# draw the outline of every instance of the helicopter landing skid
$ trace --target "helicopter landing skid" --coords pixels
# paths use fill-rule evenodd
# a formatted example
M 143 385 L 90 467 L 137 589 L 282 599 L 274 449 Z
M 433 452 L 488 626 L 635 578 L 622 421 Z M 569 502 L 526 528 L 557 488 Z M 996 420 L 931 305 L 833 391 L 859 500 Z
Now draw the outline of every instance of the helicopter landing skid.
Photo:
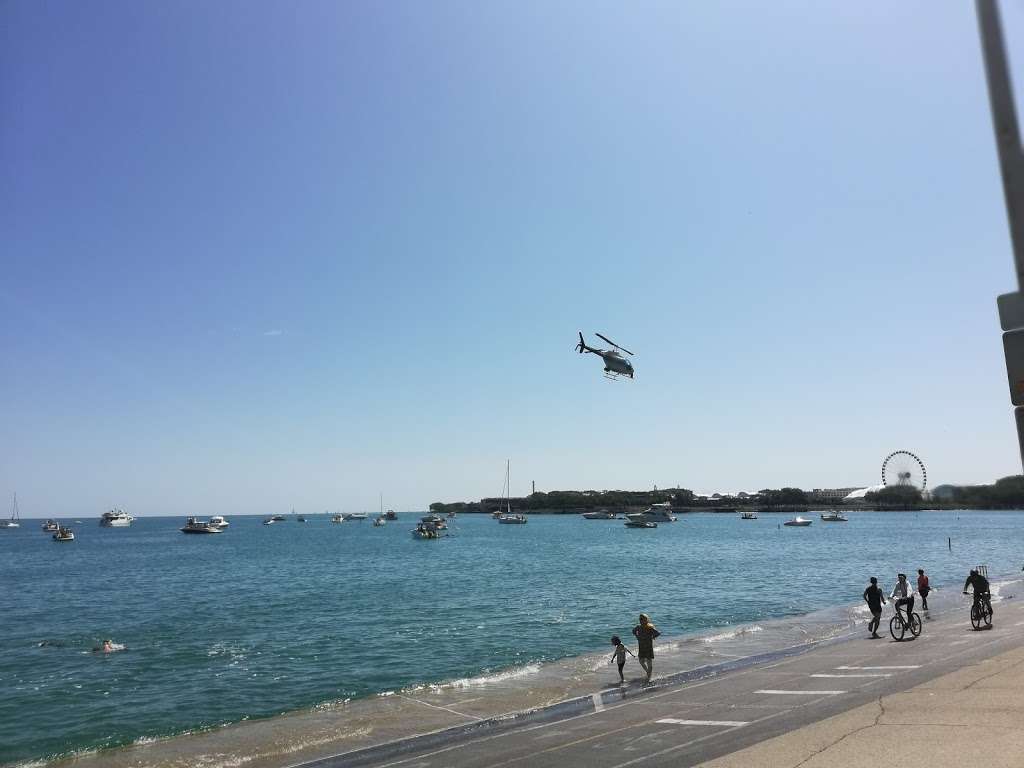
M 605 371 L 604 373 L 604 377 L 609 380 L 613 381 L 617 381 L 622 379 L 624 375 L 615 372 Z

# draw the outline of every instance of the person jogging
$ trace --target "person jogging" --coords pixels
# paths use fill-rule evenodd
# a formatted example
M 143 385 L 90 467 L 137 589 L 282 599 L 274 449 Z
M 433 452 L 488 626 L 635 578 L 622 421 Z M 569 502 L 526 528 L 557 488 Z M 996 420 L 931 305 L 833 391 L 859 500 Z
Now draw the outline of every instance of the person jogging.
M 882 612 L 882 605 L 886 602 L 883 591 L 877 585 L 877 577 L 871 577 L 869 586 L 864 591 L 863 598 L 868 605 L 873 618 L 869 622 L 868 627 L 871 638 L 876 639 L 880 637 L 877 632 L 880 623 Z

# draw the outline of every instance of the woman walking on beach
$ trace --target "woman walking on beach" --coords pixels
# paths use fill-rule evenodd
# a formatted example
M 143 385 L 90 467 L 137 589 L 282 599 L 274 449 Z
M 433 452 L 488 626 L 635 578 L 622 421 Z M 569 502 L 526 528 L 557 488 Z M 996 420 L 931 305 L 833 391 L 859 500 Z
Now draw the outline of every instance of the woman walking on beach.
M 661 634 L 652 623 L 646 614 L 640 613 L 639 618 L 639 624 L 631 630 L 638 643 L 637 658 L 646 673 L 645 683 L 650 682 L 653 671 L 653 640 Z

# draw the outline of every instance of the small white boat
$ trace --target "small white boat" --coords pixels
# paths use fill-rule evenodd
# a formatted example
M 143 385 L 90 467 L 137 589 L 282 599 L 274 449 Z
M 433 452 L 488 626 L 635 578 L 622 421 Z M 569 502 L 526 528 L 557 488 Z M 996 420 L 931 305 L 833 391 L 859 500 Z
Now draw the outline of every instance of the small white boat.
M 270 518 L 275 522 L 282 522 L 286 521 L 287 518 L 283 515 L 277 514 L 278 515 L 274 515 Z
M 636 528 L 658 528 L 658 523 L 651 521 L 629 519 L 624 523 L 625 527 Z
M 618 519 L 617 514 L 606 509 L 600 509 L 602 510 L 590 511 L 582 513 L 582 518 L 590 520 L 611 520 Z
M 63 526 L 58 526 L 57 530 L 52 537 L 54 541 L 63 542 L 67 542 L 74 541 L 75 535 L 71 529 Z
M 439 530 L 444 530 L 448 527 L 445 519 L 438 515 L 434 514 L 430 514 L 421 518 L 421 522 L 432 524 Z
M 221 529 L 227 528 L 230 524 L 224 517 L 219 515 L 216 515 L 211 517 L 209 521 L 209 525 L 214 526 Z
M 20 527 L 20 513 L 18 508 L 17 497 L 15 493 L 14 496 L 11 517 L 8 519 L 0 519 L 0 528 L 16 528 Z
M 640 521 L 655 522 L 676 522 L 677 518 L 671 511 L 671 504 L 667 502 L 663 503 L 653 504 L 645 511 L 638 513 L 631 513 L 626 515 L 627 519 Z
M 497 520 L 501 524 L 525 524 L 529 521 L 526 516 L 521 514 L 504 514 Z
M 180 529 L 182 533 L 191 534 L 212 534 L 221 533 L 223 529 L 220 527 L 212 524 L 212 521 L 203 521 L 199 520 L 194 517 L 188 517 L 185 526 Z
M 447 513 L 447 517 L 450 519 L 454 519 L 456 517 L 456 513 L 453 509 Z
M 740 514 L 740 518 L 744 520 L 754 520 L 758 519 L 757 511 L 751 511 L 747 510 L 749 511 L 744 511 Z
M 374 527 L 382 527 L 386 525 L 387 520 L 384 516 L 380 516 L 375 518 L 373 524 Z
M 826 522 L 846 522 L 849 520 L 838 510 L 833 510 L 822 514 L 820 516 L 821 521 Z
M 276 517 L 272 516 L 263 520 L 263 525 L 268 526 L 273 524 L 277 522 Z
M 341 514 L 336 514 L 331 517 L 331 523 L 342 523 L 345 521 L 345 517 Z
M 369 518 L 368 513 L 358 512 L 353 513 L 347 513 L 343 514 L 343 518 L 347 521 L 363 521 Z
M 786 521 L 783 525 L 787 526 L 796 527 L 803 527 L 810 526 L 814 521 L 798 516 L 791 520 Z
M 526 516 L 522 514 L 515 514 L 511 513 L 510 500 L 510 460 L 507 460 L 506 469 L 506 476 L 503 490 L 505 503 L 505 512 L 501 512 L 500 509 L 492 515 L 500 524 L 526 524 L 528 521 Z
M 47 519 L 41 526 L 43 531 L 52 533 L 57 531 L 60 525 L 55 521 L 51 519 Z
M 131 525 L 134 520 L 134 517 L 120 509 L 116 509 L 103 513 L 98 524 L 103 527 L 127 527 Z

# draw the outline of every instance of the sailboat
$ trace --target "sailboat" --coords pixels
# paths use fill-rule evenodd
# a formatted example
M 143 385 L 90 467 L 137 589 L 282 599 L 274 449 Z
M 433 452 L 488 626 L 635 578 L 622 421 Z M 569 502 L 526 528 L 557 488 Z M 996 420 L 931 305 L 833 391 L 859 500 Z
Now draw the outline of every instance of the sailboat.
M 0 528 L 16 528 L 20 527 L 20 515 L 17 502 L 17 497 L 15 492 L 13 502 L 12 511 L 10 519 L 0 519 Z
M 527 520 L 526 516 L 521 514 L 512 514 L 510 507 L 510 460 L 507 460 L 505 484 L 505 491 L 506 511 L 498 515 L 497 519 L 500 524 L 526 524 Z
M 387 518 L 384 513 L 383 506 L 382 497 L 382 493 L 380 496 L 380 509 L 379 516 L 374 520 L 373 525 L 375 527 L 381 527 L 385 525 L 387 521 Z

